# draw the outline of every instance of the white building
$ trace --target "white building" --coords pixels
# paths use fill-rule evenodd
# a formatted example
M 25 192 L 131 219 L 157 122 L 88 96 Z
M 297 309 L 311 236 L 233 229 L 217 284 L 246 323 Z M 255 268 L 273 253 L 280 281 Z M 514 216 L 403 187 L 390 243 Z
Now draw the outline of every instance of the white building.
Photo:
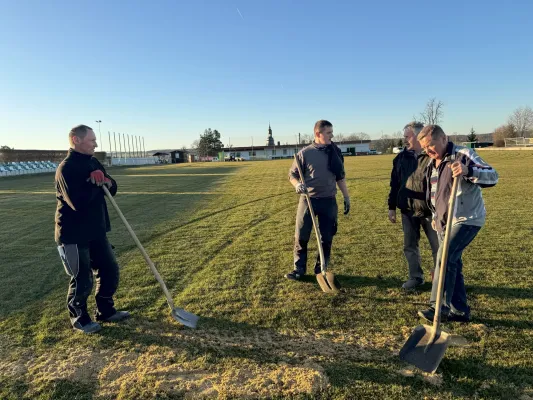
M 301 145 L 291 144 L 282 145 L 278 141 L 276 146 L 272 133 L 272 130 L 269 123 L 268 135 L 265 146 L 228 147 L 222 149 L 223 155 L 222 161 L 235 158 L 245 160 L 263 160 L 276 159 L 293 158 L 296 153 L 308 144 L 299 144 Z M 356 141 L 344 141 L 341 143 L 335 143 L 339 146 L 344 156 L 366 155 L 370 154 L 370 140 L 358 140 Z
M 283 145 L 278 144 L 273 146 L 254 146 L 223 148 L 224 158 L 227 159 L 231 156 L 237 158 L 241 158 L 245 160 L 265 160 L 276 159 L 293 158 L 294 154 L 308 145 L 304 144 L 296 145 L 295 144 Z M 370 154 L 370 140 L 363 140 L 361 141 L 346 141 L 342 143 L 336 143 L 341 150 L 344 156 L 366 155 Z

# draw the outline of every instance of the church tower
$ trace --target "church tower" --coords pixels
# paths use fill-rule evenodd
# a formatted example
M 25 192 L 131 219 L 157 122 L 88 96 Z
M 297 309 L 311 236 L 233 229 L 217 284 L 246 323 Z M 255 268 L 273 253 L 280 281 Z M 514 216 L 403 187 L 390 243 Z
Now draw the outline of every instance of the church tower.
M 268 136 L 266 144 L 268 146 L 274 146 L 275 144 L 274 139 L 272 135 L 272 130 L 269 122 Z

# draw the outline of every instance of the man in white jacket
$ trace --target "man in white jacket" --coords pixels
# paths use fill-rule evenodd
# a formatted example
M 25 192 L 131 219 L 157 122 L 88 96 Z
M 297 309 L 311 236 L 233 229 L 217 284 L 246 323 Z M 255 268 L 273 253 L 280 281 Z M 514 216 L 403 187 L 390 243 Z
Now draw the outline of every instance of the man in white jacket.
M 437 232 L 440 244 L 430 301 L 430 309 L 419 311 L 418 315 L 432 322 L 434 316 L 443 240 L 446 226 L 449 200 L 454 177 L 460 177 L 447 260 L 443 303 L 441 317 L 442 321 L 470 322 L 470 309 L 468 305 L 462 270 L 463 269 L 462 256 L 463 251 L 473 240 L 484 224 L 486 213 L 480 188 L 494 186 L 498 181 L 498 173 L 488 164 L 472 149 L 456 145 L 449 141 L 441 127 L 437 125 L 428 125 L 418 134 L 418 139 L 422 147 L 432 160 L 429 164 L 426 172 L 427 186 L 427 201 L 433 214 L 432 226 Z

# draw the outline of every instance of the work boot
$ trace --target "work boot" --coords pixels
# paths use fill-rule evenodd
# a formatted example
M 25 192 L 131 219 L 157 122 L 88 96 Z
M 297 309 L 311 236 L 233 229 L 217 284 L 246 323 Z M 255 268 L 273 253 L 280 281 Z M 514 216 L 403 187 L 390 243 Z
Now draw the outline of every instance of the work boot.
M 73 329 L 79 332 L 86 334 L 92 334 L 97 332 L 101 330 L 101 325 L 98 323 L 92 321 L 82 326 L 79 322 L 74 323 L 73 325 Z
M 420 286 L 424 284 L 424 280 L 421 278 L 413 278 L 415 279 L 410 279 L 403 284 L 402 287 L 403 289 L 408 290 L 413 290 Z
M 432 323 L 435 315 L 435 311 L 434 307 L 430 307 L 429 309 L 423 310 L 418 311 L 418 316 L 426 320 L 427 321 Z M 445 314 L 441 312 L 440 318 L 441 322 L 447 322 L 448 320 L 448 314 Z
M 303 274 L 301 274 L 297 271 L 295 270 L 285 275 L 285 278 L 292 280 L 294 280 L 298 281 L 302 279 Z
M 100 316 L 95 317 L 98 321 L 107 322 L 117 322 L 121 321 L 130 317 L 130 313 L 127 311 L 117 311 L 109 317 L 103 318 Z

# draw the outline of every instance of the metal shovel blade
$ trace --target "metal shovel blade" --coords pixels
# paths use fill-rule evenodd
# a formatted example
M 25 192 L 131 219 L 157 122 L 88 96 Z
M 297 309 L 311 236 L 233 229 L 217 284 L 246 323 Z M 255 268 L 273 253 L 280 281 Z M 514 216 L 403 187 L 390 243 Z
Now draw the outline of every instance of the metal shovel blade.
M 414 330 L 402 348 L 399 355 L 401 359 L 415 366 L 425 372 L 431 373 L 435 372 L 439 365 L 449 344 L 449 334 L 439 330 L 433 343 L 430 343 L 433 327 L 426 325 L 419 325 Z
M 173 308 L 171 313 L 172 317 L 177 321 L 182 324 L 188 327 L 195 329 L 197 325 L 199 318 L 197 315 L 190 313 L 182 309 L 177 308 Z
M 324 292 L 339 292 L 340 290 L 340 285 L 335 277 L 333 273 L 329 272 L 324 273 L 326 274 L 322 273 L 316 274 L 316 278 L 319 285 Z

